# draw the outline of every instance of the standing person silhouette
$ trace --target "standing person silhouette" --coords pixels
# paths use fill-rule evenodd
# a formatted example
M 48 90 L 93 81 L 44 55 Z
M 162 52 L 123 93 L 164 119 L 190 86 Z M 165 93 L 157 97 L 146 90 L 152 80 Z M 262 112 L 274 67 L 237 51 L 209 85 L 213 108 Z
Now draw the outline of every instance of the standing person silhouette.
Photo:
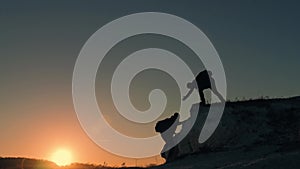
M 190 89 L 186 96 L 183 97 L 183 101 L 185 101 L 192 93 L 194 89 L 198 89 L 199 95 L 200 95 L 201 103 L 199 104 L 206 105 L 206 102 L 203 91 L 206 89 L 211 89 L 215 95 L 219 98 L 221 102 L 225 102 L 225 101 L 222 95 L 218 92 L 216 88 L 214 79 L 212 77 L 212 72 L 210 71 L 205 70 L 201 72 L 200 72 L 192 82 L 187 83 L 187 88 L 189 88 Z

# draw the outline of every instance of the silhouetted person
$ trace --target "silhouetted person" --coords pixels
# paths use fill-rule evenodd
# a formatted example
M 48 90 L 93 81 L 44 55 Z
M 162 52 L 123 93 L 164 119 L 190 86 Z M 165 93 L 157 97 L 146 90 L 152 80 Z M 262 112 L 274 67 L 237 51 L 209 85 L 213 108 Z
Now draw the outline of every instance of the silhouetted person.
M 167 118 L 163 120 L 157 122 L 155 128 L 156 132 L 159 132 L 161 135 L 166 144 L 164 146 L 162 150 L 161 156 L 166 159 L 166 155 L 164 151 L 167 149 L 171 148 L 172 144 L 173 145 L 175 133 L 177 126 L 181 124 L 181 122 L 179 122 L 179 113 L 176 112 L 176 113 L 169 118 Z M 174 154 L 175 152 L 175 155 L 178 150 L 178 147 L 173 147 L 175 148 L 170 149 L 168 153 Z
M 179 123 L 179 113 L 175 112 L 177 113 L 175 113 L 169 118 L 167 118 L 163 120 L 157 122 L 155 127 L 155 131 L 161 133 L 165 132 L 165 131 L 169 130 L 168 132 L 170 135 L 171 138 L 175 132 L 176 128 Z M 175 125 L 172 124 L 177 124 Z M 165 138 L 164 140 L 166 141 Z
M 214 94 L 218 96 L 218 98 L 222 101 L 220 102 L 225 102 L 224 98 L 222 96 L 217 90 L 216 88 L 214 79 L 212 77 L 212 72 L 210 71 L 205 70 L 201 72 L 200 72 L 193 81 L 188 83 L 186 87 L 190 89 L 186 96 L 183 97 L 183 100 L 185 100 L 190 96 L 194 89 L 198 89 L 199 95 L 200 95 L 201 103 L 199 103 L 205 105 L 206 103 L 206 102 L 203 91 L 206 89 L 211 89 L 214 93 Z

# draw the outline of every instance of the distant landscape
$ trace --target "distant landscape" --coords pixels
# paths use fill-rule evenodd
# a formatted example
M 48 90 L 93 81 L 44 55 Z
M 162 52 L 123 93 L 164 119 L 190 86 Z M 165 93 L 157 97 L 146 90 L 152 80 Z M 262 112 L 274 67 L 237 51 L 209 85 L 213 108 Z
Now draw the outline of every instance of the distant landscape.
M 271 99 L 260 99 L 241 101 L 227 102 L 221 122 L 213 135 L 208 141 L 201 145 L 195 143 L 199 135 L 198 134 L 201 129 L 201 125 L 207 114 L 208 108 L 200 108 L 197 120 L 194 127 L 186 138 L 177 145 L 177 153 L 174 154 L 170 153 L 166 159 L 166 163 L 160 166 L 152 166 L 147 168 L 185 168 L 199 168 L 203 169 L 216 168 L 222 169 L 245 168 L 279 168 L 292 169 L 299 168 L 300 164 L 300 97 L 292 97 L 294 98 Z M 50 161 L 22 158 L 6 158 L 2 157 L 0 160 L 0 169 L 81 169 L 114 168 L 103 165 L 74 163 L 67 166 L 61 167 Z M 116 168 L 123 168 L 120 166 L 116 166 Z

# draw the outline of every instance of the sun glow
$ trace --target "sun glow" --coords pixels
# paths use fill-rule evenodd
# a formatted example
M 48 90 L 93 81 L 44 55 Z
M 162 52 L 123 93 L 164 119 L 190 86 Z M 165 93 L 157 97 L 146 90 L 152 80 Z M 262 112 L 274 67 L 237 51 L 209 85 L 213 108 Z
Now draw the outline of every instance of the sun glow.
M 51 161 L 52 161 L 57 164 L 57 165 L 62 166 L 68 165 L 72 163 L 72 155 L 70 151 L 65 149 L 59 149 L 53 153 L 51 157 Z

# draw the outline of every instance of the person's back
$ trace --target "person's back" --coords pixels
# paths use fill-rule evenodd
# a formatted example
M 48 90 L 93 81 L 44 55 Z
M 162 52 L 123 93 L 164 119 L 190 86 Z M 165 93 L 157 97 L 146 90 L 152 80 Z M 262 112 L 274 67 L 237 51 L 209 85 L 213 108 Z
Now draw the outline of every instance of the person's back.
M 211 88 L 211 84 L 210 80 L 211 72 L 209 71 L 205 70 L 201 72 L 196 76 L 197 87 L 198 85 L 198 90 L 202 90 L 206 89 Z
M 173 115 L 169 118 L 163 119 L 165 120 L 158 121 L 155 127 L 156 132 L 162 133 L 164 132 L 172 126 L 176 120 L 178 120 L 179 113 L 178 115 L 178 113 L 174 113 L 174 115 Z

